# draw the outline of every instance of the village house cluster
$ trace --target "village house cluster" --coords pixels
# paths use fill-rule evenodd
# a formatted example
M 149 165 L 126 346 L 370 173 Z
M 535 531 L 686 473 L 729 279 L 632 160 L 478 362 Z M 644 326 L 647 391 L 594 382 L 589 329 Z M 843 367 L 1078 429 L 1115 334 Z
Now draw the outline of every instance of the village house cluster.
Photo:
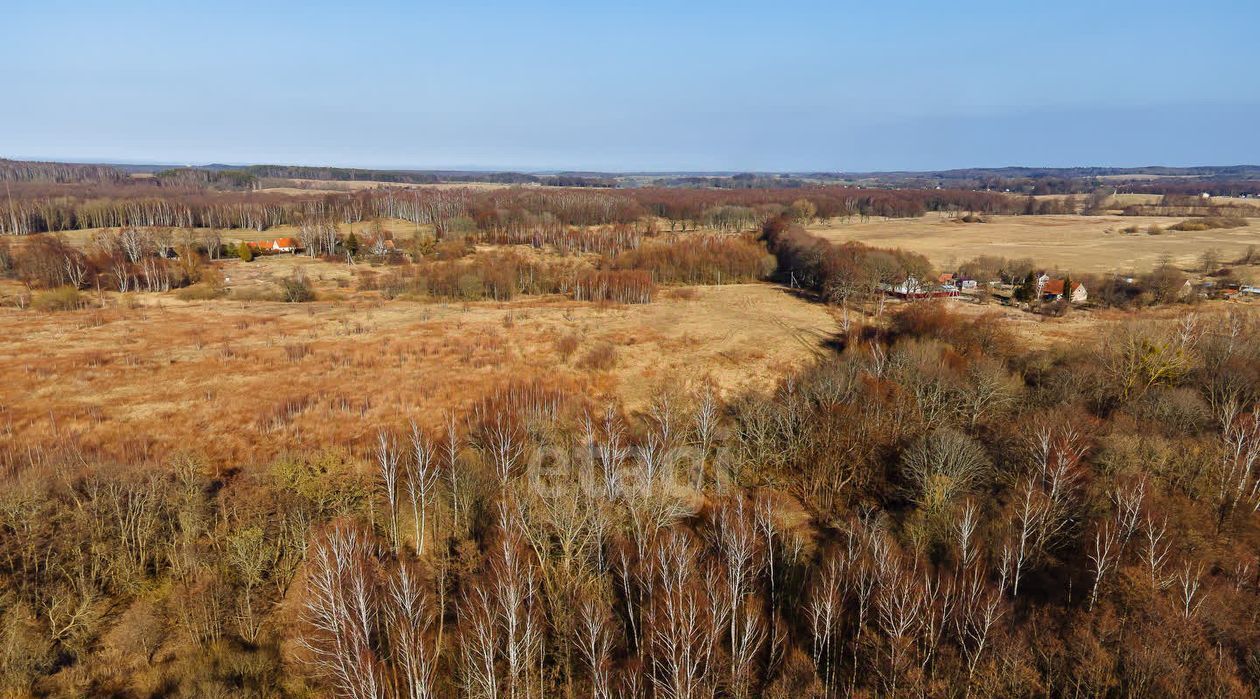
M 942 273 L 932 282 L 910 277 L 897 284 L 882 284 L 881 289 L 887 294 L 896 298 L 909 299 L 948 298 L 977 293 L 983 288 L 1001 296 L 1013 289 L 1014 285 L 1006 284 L 998 280 L 982 281 L 954 273 Z M 1066 298 L 1072 304 L 1086 303 L 1089 294 L 1083 283 L 1073 280 L 1069 281 L 1062 278 L 1053 278 L 1043 271 L 1034 278 L 1036 298 L 1043 302 L 1054 302 Z M 1065 294 L 1065 284 L 1070 284 L 1070 290 Z

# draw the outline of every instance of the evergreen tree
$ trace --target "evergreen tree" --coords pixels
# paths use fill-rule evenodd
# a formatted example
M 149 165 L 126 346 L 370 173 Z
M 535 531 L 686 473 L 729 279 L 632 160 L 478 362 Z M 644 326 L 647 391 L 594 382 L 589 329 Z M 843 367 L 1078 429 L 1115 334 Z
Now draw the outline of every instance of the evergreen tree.
M 1022 283 L 1015 291 L 1014 295 L 1016 300 L 1024 302 L 1031 302 L 1036 295 L 1036 280 L 1034 272 L 1029 272 Z

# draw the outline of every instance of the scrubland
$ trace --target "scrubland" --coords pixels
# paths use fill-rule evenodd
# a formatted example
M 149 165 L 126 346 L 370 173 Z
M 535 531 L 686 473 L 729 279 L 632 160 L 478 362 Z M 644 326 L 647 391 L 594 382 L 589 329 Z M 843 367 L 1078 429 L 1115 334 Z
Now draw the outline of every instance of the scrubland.
M 1146 244 L 1147 238 L 1095 230 L 1134 221 L 976 212 L 987 224 L 914 217 L 922 205 L 1004 205 L 986 194 L 880 193 L 854 205 L 850 223 L 817 224 L 818 209 L 846 201 L 776 191 L 769 201 L 674 193 L 546 193 L 459 194 L 443 190 L 412 218 L 356 218 L 358 209 L 399 205 L 379 191 L 314 209 L 197 200 L 196 216 L 274 216 L 266 230 L 130 228 L 19 237 L 0 246 L 0 690 L 9 696 L 575 697 L 1100 696 L 1245 697 L 1260 685 L 1260 324 L 1252 303 L 1179 294 L 1187 271 L 1165 263 L 1094 305 L 991 299 L 894 302 L 880 290 L 945 268 L 938 255 L 991 255 L 971 266 L 1026 284 L 1037 266 L 1090 270 L 1096 256 L 1141 266 L 1146 254 L 1104 246 L 1074 251 L 1096 237 Z M 300 234 L 314 255 L 259 255 L 235 242 Z M 1251 235 L 1251 226 L 1148 237 Z M 1042 243 L 1021 239 L 1024 219 L 1043 221 Z M 957 254 L 936 240 L 937 232 L 961 237 Z M 73 216 L 113 213 L 71 206 Z M 873 217 L 905 210 L 895 223 Z

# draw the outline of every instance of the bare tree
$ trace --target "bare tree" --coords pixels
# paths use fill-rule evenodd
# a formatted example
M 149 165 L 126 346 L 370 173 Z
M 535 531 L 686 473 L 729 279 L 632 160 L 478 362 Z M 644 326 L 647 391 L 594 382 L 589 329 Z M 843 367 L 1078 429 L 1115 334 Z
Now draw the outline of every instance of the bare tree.
M 531 696 L 530 673 L 542 645 L 543 626 L 538 603 L 538 579 L 535 565 L 527 557 L 527 550 L 522 546 L 519 534 L 510 531 L 502 533 L 495 547 L 491 565 L 494 597 L 497 605 L 497 622 L 502 640 L 502 655 L 505 661 L 504 683 L 507 697 Z
M 579 656 L 586 667 L 591 679 L 592 699 L 609 699 L 613 696 L 612 677 L 612 661 L 614 620 L 604 595 L 591 591 L 581 597 L 578 607 L 578 620 L 575 640 Z
M 586 427 L 587 439 L 592 449 L 602 478 L 606 498 L 613 499 L 623 496 L 621 485 L 623 475 L 623 466 L 630 453 L 629 447 L 625 440 L 625 430 L 613 407 L 609 405 L 605 409 L 603 417 L 598 426 L 593 425 L 590 416 L 586 415 Z
M 136 263 L 151 253 L 152 242 L 147 234 L 136 228 L 124 228 L 118 235 L 118 243 L 127 260 L 132 263 Z
M 461 675 L 465 689 L 469 696 L 497 699 L 501 696 L 497 662 L 499 652 L 501 628 L 498 622 L 497 606 L 491 584 L 476 579 L 467 589 L 457 608 Z
M 209 228 L 201 236 L 201 244 L 205 249 L 210 260 L 219 260 L 223 247 L 223 241 L 221 231 L 216 228 Z
M 694 414 L 692 429 L 695 441 L 695 445 L 699 452 L 695 475 L 694 486 L 699 489 L 704 483 L 709 457 L 717 437 L 717 428 L 719 415 L 716 397 L 711 388 L 707 388 L 700 393 L 699 401 Z
M 409 699 L 429 699 L 434 696 L 434 680 L 440 654 L 439 639 L 431 642 L 428 637 L 436 615 L 442 613 L 422 584 L 420 572 L 410 563 L 400 560 L 387 576 L 383 597 L 384 621 L 393 661 L 397 669 L 394 675 L 394 696 Z
M 508 485 L 517 472 L 525 449 L 525 443 L 519 426 L 514 419 L 501 410 L 482 426 L 480 433 L 480 447 L 487 455 L 500 491 L 506 491 Z
M 974 440 L 958 431 L 948 428 L 943 428 L 931 432 L 909 449 L 903 461 L 903 469 L 912 489 L 912 496 L 919 507 L 930 513 L 940 512 L 976 488 L 985 477 L 989 468 L 989 462 L 982 447 Z
M 717 507 L 715 520 L 716 544 L 723 567 L 725 587 L 722 591 L 725 595 L 724 606 L 732 610 L 729 622 L 729 646 L 732 650 L 729 669 L 731 687 L 743 687 L 746 683 L 743 677 L 751 660 L 760 650 L 759 643 L 764 640 L 765 630 L 762 618 L 746 611 L 748 600 L 754 591 L 754 584 L 764 562 L 763 543 L 759 536 L 751 505 L 741 493 L 737 492 L 722 501 Z M 736 648 L 743 654 L 737 657 L 735 653 Z
M 276 556 L 275 545 L 267 541 L 264 530 L 258 526 L 251 526 L 240 529 L 228 537 L 226 556 L 229 563 L 244 587 L 237 614 L 237 626 L 242 638 L 250 642 L 256 642 L 261 632 L 262 618 L 255 608 L 255 591 L 263 582 Z
M 680 699 L 702 696 L 707 693 L 712 659 L 721 624 L 715 626 L 715 617 L 720 611 L 706 592 L 712 589 L 706 581 L 698 549 L 688 535 L 676 529 L 669 529 L 658 543 L 653 558 L 654 581 L 648 635 L 652 667 L 651 680 L 658 696 Z
M 985 650 L 991 645 L 993 633 L 998 621 L 1003 615 L 1001 591 L 987 589 L 978 570 L 965 576 L 961 586 L 955 625 L 962 650 L 967 663 L 968 673 L 967 694 L 970 694 L 977 668 Z
M 1260 511 L 1260 411 L 1247 417 L 1233 420 L 1226 428 L 1222 438 L 1221 458 L 1217 470 L 1217 486 L 1218 528 L 1223 527 L 1228 518 L 1241 506 L 1253 512 Z
M 453 530 L 456 532 L 460 531 L 460 514 L 461 510 L 459 481 L 460 477 L 459 466 L 459 456 L 461 449 L 460 435 L 456 418 L 453 412 L 447 414 L 445 424 L 446 435 L 443 443 L 444 461 L 443 465 L 447 474 L 451 499 L 452 521 Z
M 1081 475 L 1078 467 L 1085 450 L 1081 435 L 1070 427 L 1058 431 L 1043 427 L 1036 431 L 1032 470 L 1017 484 L 1014 518 L 1015 540 L 1009 548 L 1011 594 L 1017 597 L 1023 571 L 1047 552 L 1059 546 L 1076 525 L 1076 513 Z
M 923 597 L 915 572 L 907 570 L 894 554 L 875 556 L 876 568 L 879 582 L 875 596 L 878 626 L 886 643 L 887 663 L 881 669 L 885 691 L 894 696 L 899 690 L 899 683 L 908 668 L 915 638 L 923 621 L 922 607 Z
M 405 475 L 405 484 L 413 516 L 416 555 L 421 555 L 424 549 L 428 512 L 435 499 L 437 485 L 440 474 L 435 447 L 423 430 L 413 421 L 411 425 L 411 461 Z
M 1121 548 L 1119 540 L 1120 536 L 1111 522 L 1104 522 L 1099 528 L 1095 535 L 1093 547 L 1088 557 L 1091 564 L 1091 572 L 1093 580 L 1089 601 L 1089 606 L 1091 610 L 1096 602 L 1102 581 L 1107 572 L 1117 565 Z
M 398 504 L 401 455 L 393 437 L 382 430 L 378 434 L 377 446 L 375 452 L 378 468 L 379 486 L 385 498 L 389 519 L 388 528 L 392 549 L 396 554 L 400 548 Z
M 822 675 L 825 696 L 829 697 L 838 691 L 838 667 L 840 659 L 840 634 L 844 618 L 846 591 L 846 571 L 847 559 L 838 553 L 833 553 L 824 559 L 813 580 L 805 609 L 811 635 L 813 661 Z
M 299 643 L 307 652 L 314 669 L 330 683 L 338 695 L 360 699 L 376 699 L 383 692 L 383 683 L 373 637 L 378 608 L 370 545 L 362 533 L 349 526 L 337 525 L 312 544 L 309 559 L 310 573 L 302 616 L 308 630 Z
M 1144 532 L 1145 543 L 1141 550 L 1141 556 L 1142 562 L 1148 573 L 1153 591 L 1165 589 L 1172 584 L 1173 578 L 1164 574 L 1170 550 L 1172 544 L 1166 539 L 1167 521 L 1165 517 L 1157 527 L 1153 518 L 1148 516 L 1145 521 Z
M 1178 587 L 1178 600 L 1184 619 L 1191 619 L 1196 615 L 1204 600 L 1203 596 L 1200 591 L 1203 571 L 1202 565 L 1194 566 L 1188 563 L 1176 574 L 1176 580 Z

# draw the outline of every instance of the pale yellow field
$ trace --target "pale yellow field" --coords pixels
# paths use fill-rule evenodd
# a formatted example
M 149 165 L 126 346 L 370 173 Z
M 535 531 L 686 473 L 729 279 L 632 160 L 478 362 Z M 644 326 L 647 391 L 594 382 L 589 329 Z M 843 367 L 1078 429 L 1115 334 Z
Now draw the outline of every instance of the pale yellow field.
M 1158 194 L 1132 193 L 1118 193 L 1110 196 L 1110 208 L 1117 214 L 1122 213 L 1124 207 L 1135 205 L 1158 205 L 1163 197 Z M 1260 207 L 1260 199 L 1239 197 L 1221 196 L 1213 196 L 1199 202 L 1204 205 L 1219 206 L 1248 207 Z M 1038 195 L 1033 198 L 1040 200 L 1056 200 L 1061 201 L 1071 196 L 1075 197 L 1079 204 L 1084 204 L 1089 198 L 1089 194 L 1078 194 L 1072 195 L 1058 194 Z M 1023 195 L 1011 195 L 1021 198 Z
M 1260 245 L 1260 219 L 1250 219 L 1248 227 L 1194 232 L 1167 231 L 1160 236 L 1144 233 L 1152 224 L 1165 228 L 1185 219 L 1180 217 L 1070 216 L 991 216 L 988 223 L 967 224 L 933 214 L 917 219 L 874 219 L 868 222 L 853 221 L 811 225 L 809 230 L 833 242 L 859 241 L 878 247 L 897 247 L 921 253 L 942 270 L 982 254 L 1017 258 L 1032 258 L 1039 266 L 1083 273 L 1149 271 L 1165 255 L 1184 268 L 1192 268 L 1206 249 L 1217 249 L 1223 262 L 1237 259 L 1251 245 Z M 1136 225 L 1144 231 L 1137 234 L 1121 233 L 1122 229 Z

